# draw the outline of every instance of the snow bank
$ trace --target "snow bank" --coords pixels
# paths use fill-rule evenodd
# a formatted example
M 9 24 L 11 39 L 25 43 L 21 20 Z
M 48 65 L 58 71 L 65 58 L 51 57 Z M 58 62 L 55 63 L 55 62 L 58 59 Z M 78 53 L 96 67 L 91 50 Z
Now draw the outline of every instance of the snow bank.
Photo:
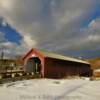
M 0 100 L 100 100 L 100 81 L 92 81 L 80 79 L 74 79 L 66 80 L 68 79 L 63 80 L 65 79 L 60 80 L 46 79 L 34 79 L 32 80 L 27 80 L 15 82 L 7 83 L 0 86 Z

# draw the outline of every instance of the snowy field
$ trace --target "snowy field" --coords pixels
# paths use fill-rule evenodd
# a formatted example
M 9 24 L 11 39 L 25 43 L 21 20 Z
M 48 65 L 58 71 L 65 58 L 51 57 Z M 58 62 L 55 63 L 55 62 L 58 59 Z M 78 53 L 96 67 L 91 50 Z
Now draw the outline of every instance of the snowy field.
M 73 79 L 67 80 L 69 79 L 61 80 L 45 79 L 34 79 L 32 80 L 28 80 L 20 81 L 16 82 L 6 83 L 2 85 L 0 85 L 0 100 L 100 100 L 100 81 L 92 81 L 80 79 Z

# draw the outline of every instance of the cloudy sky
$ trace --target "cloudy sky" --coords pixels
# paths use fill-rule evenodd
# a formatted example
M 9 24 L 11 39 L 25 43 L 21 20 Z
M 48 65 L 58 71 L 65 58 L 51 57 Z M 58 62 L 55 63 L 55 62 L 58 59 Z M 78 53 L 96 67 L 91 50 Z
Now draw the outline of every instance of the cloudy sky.
M 89 58 L 100 57 L 100 5 L 100 0 L 0 0 L 0 52 L 3 48 L 6 54 L 13 54 L 11 55 L 17 54 L 21 54 L 25 53 L 32 48 L 37 48 L 42 50 L 55 52 L 64 55 L 72 56 L 77 57 Z

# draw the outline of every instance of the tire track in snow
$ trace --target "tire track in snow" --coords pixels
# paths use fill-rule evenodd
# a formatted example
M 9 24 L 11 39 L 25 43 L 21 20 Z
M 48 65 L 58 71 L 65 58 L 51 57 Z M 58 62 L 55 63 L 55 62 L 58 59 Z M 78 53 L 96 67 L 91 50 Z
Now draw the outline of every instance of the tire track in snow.
M 70 97 L 68 96 L 71 93 L 81 88 L 86 85 L 89 84 L 89 81 L 86 81 L 79 84 L 75 84 L 74 82 L 73 84 L 69 85 L 69 87 L 68 86 L 66 87 L 67 90 L 63 94 L 57 97 L 55 97 L 55 99 L 54 100 L 64 100 L 67 99 L 67 97 Z M 71 98 L 69 98 L 68 100 L 71 100 Z M 74 100 L 76 100 L 74 99 Z M 69 89 L 68 89 L 69 88 Z M 71 97 L 71 96 L 70 96 Z M 66 98 L 65 98 L 66 97 Z M 78 99 L 77 100 L 78 100 Z

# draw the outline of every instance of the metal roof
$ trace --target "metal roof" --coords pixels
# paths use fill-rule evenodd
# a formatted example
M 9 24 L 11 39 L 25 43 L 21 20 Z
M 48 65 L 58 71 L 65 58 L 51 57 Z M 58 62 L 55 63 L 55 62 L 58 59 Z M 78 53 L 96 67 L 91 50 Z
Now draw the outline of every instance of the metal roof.
M 44 57 L 54 58 L 57 59 L 70 61 L 75 62 L 87 64 L 91 64 L 89 62 L 82 60 L 74 58 L 61 55 L 55 53 L 47 52 L 39 50 L 38 50 L 40 53 L 44 55 Z

